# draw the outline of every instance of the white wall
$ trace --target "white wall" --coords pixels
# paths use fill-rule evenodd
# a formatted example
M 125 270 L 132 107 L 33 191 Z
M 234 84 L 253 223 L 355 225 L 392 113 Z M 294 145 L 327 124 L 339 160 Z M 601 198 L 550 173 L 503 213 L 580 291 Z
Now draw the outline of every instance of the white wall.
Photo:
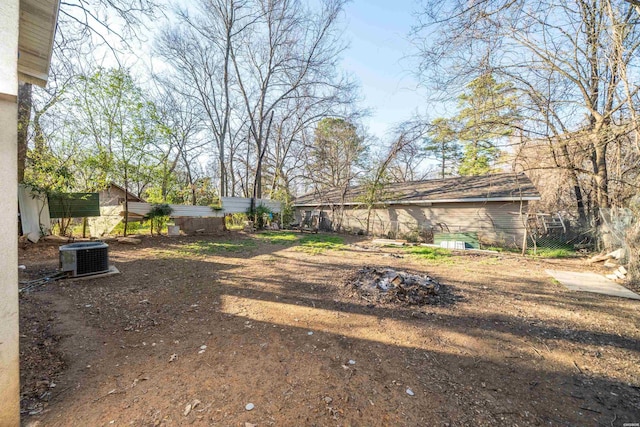
M 19 426 L 19 338 L 18 329 L 17 222 L 17 110 L 16 98 L 18 85 L 17 75 L 18 24 L 19 20 L 19 0 L 0 0 L 0 82 L 0 191 L 5 197 L 0 198 L 0 235 L 2 240 L 0 246 L 0 426 Z
M 17 69 L 18 39 L 19 0 L 2 0 L 0 3 L 0 40 L 2 41 L 0 45 L 0 95 L 9 95 L 16 96 L 18 88 Z

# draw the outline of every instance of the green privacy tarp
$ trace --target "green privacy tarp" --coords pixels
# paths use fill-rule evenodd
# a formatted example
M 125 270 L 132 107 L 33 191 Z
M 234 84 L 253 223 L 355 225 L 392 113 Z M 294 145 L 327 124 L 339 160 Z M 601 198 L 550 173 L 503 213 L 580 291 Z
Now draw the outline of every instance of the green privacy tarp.
M 100 216 L 99 197 L 99 193 L 68 193 L 52 195 L 48 197 L 50 216 L 52 218 L 71 218 L 94 217 Z

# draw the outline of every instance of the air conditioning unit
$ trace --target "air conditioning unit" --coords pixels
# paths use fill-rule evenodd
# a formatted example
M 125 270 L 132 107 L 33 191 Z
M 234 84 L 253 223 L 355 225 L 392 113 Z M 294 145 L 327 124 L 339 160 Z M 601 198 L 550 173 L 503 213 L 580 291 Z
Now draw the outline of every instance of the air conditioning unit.
M 81 242 L 64 245 L 59 247 L 60 268 L 62 272 L 71 272 L 70 277 L 78 277 L 108 272 L 109 268 L 108 245 L 103 242 Z

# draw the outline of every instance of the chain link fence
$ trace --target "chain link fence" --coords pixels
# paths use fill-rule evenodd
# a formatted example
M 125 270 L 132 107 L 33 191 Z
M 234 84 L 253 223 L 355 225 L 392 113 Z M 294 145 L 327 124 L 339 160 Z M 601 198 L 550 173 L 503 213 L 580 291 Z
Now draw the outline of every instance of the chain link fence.
M 640 219 L 636 213 L 628 208 L 610 208 L 600 210 L 600 215 L 602 223 L 601 232 L 601 236 L 604 246 L 610 248 L 623 250 L 623 258 L 618 261 L 622 264 L 627 265 L 628 275 L 629 280 L 636 284 L 640 284 Z
M 559 255 L 562 251 L 566 254 L 577 252 L 589 252 L 595 249 L 596 243 L 595 239 L 593 238 L 594 234 L 579 228 L 569 219 L 559 213 L 552 214 L 542 213 L 535 213 L 527 215 L 527 248 L 535 254 L 539 251 L 556 251 Z

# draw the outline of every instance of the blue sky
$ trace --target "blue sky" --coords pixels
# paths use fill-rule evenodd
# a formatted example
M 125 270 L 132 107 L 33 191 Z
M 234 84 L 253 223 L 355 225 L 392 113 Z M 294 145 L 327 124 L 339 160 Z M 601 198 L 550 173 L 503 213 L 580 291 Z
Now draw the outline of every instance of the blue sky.
M 415 0 L 356 0 L 347 4 L 345 11 L 345 36 L 350 43 L 350 47 L 344 54 L 343 66 L 344 70 L 354 75 L 360 83 L 364 99 L 363 106 L 372 109 L 372 115 L 364 121 L 370 132 L 384 141 L 393 125 L 409 118 L 417 111 L 424 113 L 427 107 L 425 99 L 417 89 L 417 82 L 411 72 L 412 59 L 406 57 L 414 53 L 407 36 L 416 19 L 411 15 L 416 6 Z

